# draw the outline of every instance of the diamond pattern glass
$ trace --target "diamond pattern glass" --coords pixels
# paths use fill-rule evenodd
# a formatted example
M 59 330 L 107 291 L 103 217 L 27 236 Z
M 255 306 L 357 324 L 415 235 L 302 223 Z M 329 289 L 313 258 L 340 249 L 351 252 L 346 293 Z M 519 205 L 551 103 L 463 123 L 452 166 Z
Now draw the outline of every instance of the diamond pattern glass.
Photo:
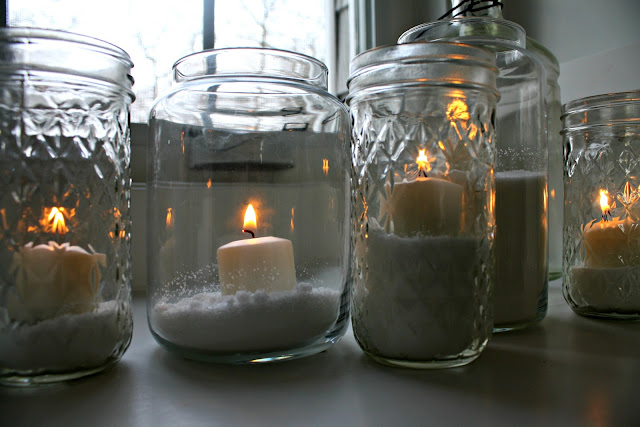
M 129 187 L 130 152 L 128 118 L 131 99 L 128 92 L 119 86 L 61 72 L 36 71 L 0 74 L 0 180 L 3 190 L 0 194 L 0 348 L 0 381 L 10 384 L 26 385 L 70 379 L 98 371 L 120 359 L 130 342 L 132 329 L 130 285 L 130 244 Z

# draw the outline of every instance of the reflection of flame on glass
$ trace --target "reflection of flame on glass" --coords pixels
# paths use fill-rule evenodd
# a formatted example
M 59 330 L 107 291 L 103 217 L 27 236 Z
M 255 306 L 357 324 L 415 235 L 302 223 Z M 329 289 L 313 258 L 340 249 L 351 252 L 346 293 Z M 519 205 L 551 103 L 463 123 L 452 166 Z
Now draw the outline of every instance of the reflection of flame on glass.
M 249 204 L 245 212 L 244 219 L 243 227 L 243 231 L 248 230 L 253 231 L 257 229 L 257 216 L 252 204 Z
M 212 181 L 210 178 L 207 182 L 207 188 L 211 188 L 212 182 Z
M 324 174 L 327 175 L 329 171 L 329 163 L 328 159 L 323 159 L 323 164 L 322 169 Z
M 419 172 L 421 172 L 426 175 L 426 173 L 430 171 L 431 169 L 428 158 L 426 154 L 426 149 L 421 149 L 420 148 L 418 157 L 416 159 L 416 164 L 417 162 L 419 168 Z
M 174 223 L 174 219 L 173 215 L 172 208 L 168 208 L 167 210 L 166 219 L 166 228 L 167 230 L 173 228 Z
M 44 214 L 40 222 L 45 232 L 50 233 L 65 234 L 70 230 L 66 225 L 65 216 L 68 220 L 74 213 L 72 209 L 71 213 L 62 207 L 44 208 Z
M 555 199 L 555 189 L 552 189 L 550 193 L 551 198 L 554 199 Z
M 294 224 L 295 208 L 292 207 L 291 210 L 291 218 L 290 223 L 291 231 L 294 231 Z
M 454 99 L 448 104 L 447 109 L 446 116 L 450 121 L 463 120 L 469 120 L 470 117 L 467 104 L 461 99 Z

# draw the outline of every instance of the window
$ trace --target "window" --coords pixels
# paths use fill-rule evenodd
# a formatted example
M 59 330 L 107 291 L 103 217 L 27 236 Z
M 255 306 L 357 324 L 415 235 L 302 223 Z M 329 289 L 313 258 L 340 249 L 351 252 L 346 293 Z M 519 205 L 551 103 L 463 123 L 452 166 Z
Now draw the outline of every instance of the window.
M 316 0 L 305 2 L 290 0 L 160 0 L 112 0 L 108 2 L 97 2 L 82 0 L 7 0 L 7 26 L 23 26 L 65 30 L 98 38 L 114 44 L 127 51 L 134 63 L 133 76 L 135 80 L 134 90 L 137 98 L 132 107 L 132 123 L 145 123 L 153 100 L 170 86 L 172 64 L 182 56 L 211 47 L 210 30 L 215 28 L 215 47 L 262 46 L 297 51 L 317 58 L 325 63 L 329 63 L 331 39 L 330 23 L 332 0 Z

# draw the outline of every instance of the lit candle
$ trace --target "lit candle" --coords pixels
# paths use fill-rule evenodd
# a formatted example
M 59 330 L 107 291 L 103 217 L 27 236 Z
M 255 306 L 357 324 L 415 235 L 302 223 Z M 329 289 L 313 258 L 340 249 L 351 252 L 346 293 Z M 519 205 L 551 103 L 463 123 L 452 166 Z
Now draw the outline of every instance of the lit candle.
M 15 252 L 9 271 L 11 275 L 15 273 L 15 293 L 8 294 L 8 304 L 9 316 L 15 320 L 32 322 L 67 313 L 79 313 L 93 310 L 101 278 L 100 266 L 106 266 L 106 255 L 94 252 L 90 253 L 78 246 L 72 246 L 68 243 L 59 244 L 51 240 L 49 243 L 34 246 L 32 241 Z M 65 214 L 73 215 L 62 208 L 53 207 L 45 210 L 41 223 L 45 232 L 51 232 L 59 236 L 66 234 L 69 230 L 65 222 Z
M 444 179 L 428 176 L 430 169 L 429 160 L 424 149 L 419 151 L 419 155 L 416 160 L 419 168 L 419 176 L 413 181 L 404 180 L 394 185 L 393 189 L 389 195 L 387 203 L 382 206 L 382 213 L 388 213 L 393 225 L 393 233 L 404 237 L 417 234 L 428 235 L 455 235 L 459 233 L 461 226 L 463 186 Z M 387 231 L 391 231 L 387 225 Z
M 266 237 L 255 237 L 255 230 L 257 230 L 257 216 L 251 203 L 247 208 L 245 214 L 243 231 L 252 235 L 249 239 L 234 241 L 218 248 L 217 253 L 221 293 L 225 295 L 232 295 L 239 291 L 254 292 L 261 289 L 268 291 L 285 291 L 293 289 L 296 284 L 295 268 L 292 244 L 290 240 L 270 236 Z
M 474 237 L 460 236 L 463 210 L 463 186 L 444 179 L 428 176 L 431 171 L 425 149 L 420 151 L 416 159 L 419 175 L 415 180 L 398 182 L 391 190 L 387 185 L 387 202 L 381 205 L 380 218 L 388 218 L 384 230 L 374 218 L 369 218 L 366 240 L 357 242 L 356 255 L 367 267 L 363 270 L 364 280 L 356 282 L 354 293 L 354 310 L 358 313 L 354 318 L 354 331 L 370 351 L 392 359 L 425 360 L 460 354 L 472 345 L 477 329 L 478 313 L 479 289 L 475 271 L 483 252 L 479 250 L 479 240 Z
M 612 216 L 611 209 L 616 207 L 614 201 L 610 207 L 608 191 L 600 190 L 597 202 L 600 206 L 602 217 L 587 224 L 583 228 L 585 256 L 585 266 L 572 266 L 568 287 L 569 296 L 579 307 L 590 307 L 600 312 L 637 313 L 640 309 L 640 227 L 628 216 L 624 219 Z M 627 182 L 624 191 L 624 198 L 630 201 L 632 190 Z
M 623 220 L 618 217 L 611 216 L 607 190 L 600 190 L 599 200 L 602 216 L 601 221 L 594 221 L 584 227 L 585 264 L 589 267 L 620 267 L 634 263 L 633 259 L 637 257 L 633 252 L 631 243 L 637 239 L 637 224 L 633 223 L 628 216 Z M 625 192 L 630 192 L 629 183 L 625 187 Z

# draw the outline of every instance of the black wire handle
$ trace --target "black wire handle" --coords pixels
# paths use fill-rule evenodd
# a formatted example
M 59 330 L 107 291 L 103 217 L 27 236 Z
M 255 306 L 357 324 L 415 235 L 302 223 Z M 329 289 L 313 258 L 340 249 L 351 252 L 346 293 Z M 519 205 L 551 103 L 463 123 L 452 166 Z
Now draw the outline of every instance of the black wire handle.
M 476 12 L 494 7 L 499 7 L 502 9 L 505 5 L 499 0 L 464 0 L 458 4 L 443 15 L 437 20 L 441 20 L 447 18 L 453 18 L 470 13 Z M 459 10 L 456 13 L 456 9 L 461 9 Z

